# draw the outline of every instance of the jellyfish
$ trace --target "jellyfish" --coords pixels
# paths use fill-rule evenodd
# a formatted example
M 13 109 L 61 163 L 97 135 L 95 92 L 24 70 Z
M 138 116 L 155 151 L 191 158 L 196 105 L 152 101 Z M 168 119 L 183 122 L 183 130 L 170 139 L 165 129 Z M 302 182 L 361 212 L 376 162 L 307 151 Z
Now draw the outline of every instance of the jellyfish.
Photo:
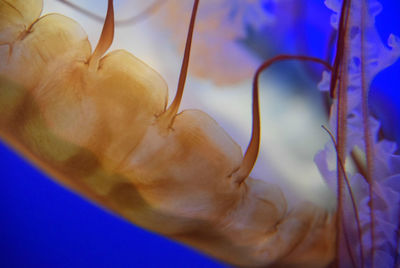
M 382 210 L 378 212 L 382 215 L 383 222 L 375 223 L 371 216 L 365 214 L 371 214 L 365 206 L 366 203 L 372 203 L 367 200 L 369 195 L 368 190 L 364 189 L 368 187 L 361 177 L 362 176 L 371 176 L 372 173 L 369 171 L 363 172 L 363 169 L 359 167 L 356 167 L 354 172 L 356 175 L 351 178 L 349 184 L 352 184 L 352 188 L 356 189 L 358 195 L 355 202 L 351 202 L 353 194 L 349 193 L 344 193 L 339 186 L 338 197 L 338 211 L 341 211 L 340 204 L 342 204 L 343 214 L 338 222 L 341 223 L 341 222 L 347 227 L 341 227 L 340 224 L 338 230 L 346 230 L 338 232 L 337 244 L 340 245 L 339 250 L 337 250 L 337 260 L 340 265 L 346 265 L 350 260 L 357 265 L 369 265 L 374 263 L 374 255 L 376 255 L 375 260 L 379 258 L 384 259 L 387 265 L 394 264 L 395 266 L 396 262 L 393 254 L 393 248 L 391 239 L 387 239 L 387 234 L 379 234 L 378 238 L 384 237 L 384 241 L 389 243 L 388 245 L 384 244 L 385 245 L 374 246 L 375 244 L 371 242 L 368 243 L 368 238 L 363 237 L 364 233 L 360 236 L 365 239 L 357 240 L 357 234 L 359 230 L 356 225 L 351 225 L 350 220 L 354 215 L 344 214 L 349 212 L 348 208 L 352 209 L 354 207 L 354 203 L 363 203 L 364 205 L 363 209 L 353 210 L 361 212 L 360 214 L 360 218 L 357 222 L 365 225 L 367 230 L 368 230 L 368 226 L 374 225 L 375 226 L 380 226 L 379 223 L 384 225 L 392 223 L 388 218 L 392 218 L 394 214 L 389 213 L 393 213 L 393 209 L 389 211 L 386 209 L 388 200 L 382 199 L 383 200 L 378 199 L 376 202 L 380 206 L 376 207 Z M 348 168 L 344 165 L 345 159 L 340 153 L 341 147 L 347 147 L 343 145 L 343 136 L 337 134 L 336 137 L 333 133 L 332 138 L 332 142 L 328 144 L 326 149 L 317 155 L 316 161 L 323 175 L 328 182 L 328 184 L 333 185 L 332 188 L 335 189 L 334 181 L 335 173 L 340 174 L 336 177 L 346 177 L 348 172 Z M 388 190 L 388 185 L 395 190 L 396 188 L 396 172 L 398 172 L 397 167 L 398 167 L 396 157 L 393 153 L 393 144 L 380 140 L 378 145 L 378 140 L 372 140 L 372 143 L 377 143 L 376 150 L 381 154 L 378 160 L 387 163 L 395 163 L 387 167 L 384 165 L 381 166 L 387 168 L 384 170 L 379 170 L 379 174 L 383 174 L 390 179 L 383 178 L 382 182 L 377 181 L 385 185 L 376 187 L 380 190 L 382 189 L 383 193 L 387 194 L 388 198 L 392 198 L 388 201 L 396 200 L 395 198 L 396 192 Z M 339 106 L 343 107 L 343 106 L 347 107 L 347 103 L 343 104 L 339 99 L 336 94 L 341 91 L 347 91 L 348 89 L 346 85 L 350 84 L 350 82 L 346 82 L 346 78 L 352 75 L 357 72 L 357 66 L 349 66 L 349 72 L 346 67 L 347 61 L 341 62 L 342 58 L 348 58 L 349 56 L 342 53 L 338 48 L 337 56 L 334 60 L 338 60 L 337 67 L 339 69 L 335 69 L 331 76 L 334 77 L 335 74 L 340 76 L 344 84 L 344 86 L 333 84 L 333 87 L 331 81 L 337 81 L 337 79 L 335 78 L 330 79 L 328 74 L 325 74 L 323 82 L 321 84 L 321 89 L 328 88 L 331 92 L 332 96 L 335 97 L 332 110 L 340 110 Z M 361 122 L 359 117 L 360 113 L 359 111 L 352 112 L 355 114 L 348 117 L 350 122 L 355 124 L 353 125 L 355 134 L 351 136 L 351 141 L 355 143 L 359 149 L 358 153 L 362 155 L 364 150 L 367 159 L 366 162 L 368 167 L 368 149 L 364 149 L 366 146 L 361 143 L 357 143 L 357 142 L 366 140 L 360 134 L 360 126 L 356 124 Z M 390 45 L 393 52 L 390 53 L 383 57 L 378 57 L 383 59 L 383 64 L 378 63 L 379 68 L 384 68 L 394 62 L 396 58 L 396 37 L 391 37 Z M 369 23 L 374 20 L 371 19 L 371 14 L 375 14 L 376 10 L 373 8 L 367 10 L 373 13 L 363 13 L 366 9 L 362 9 L 363 5 L 359 5 L 355 4 L 349 7 L 345 2 L 341 4 L 344 8 L 341 10 L 350 10 L 353 12 L 347 11 L 352 14 L 357 14 L 358 13 L 353 11 L 362 11 L 361 15 L 362 14 L 368 14 L 366 21 Z M 352 17 L 349 24 L 344 24 L 344 26 L 338 27 L 339 31 L 339 35 L 342 34 L 338 39 L 338 47 L 343 46 L 347 46 L 354 45 L 350 42 L 345 42 L 342 40 L 349 40 L 349 36 L 346 35 L 346 31 L 343 35 L 343 29 L 349 29 L 352 23 L 356 23 Z M 362 245 L 356 247 L 356 252 L 353 252 L 347 248 L 344 253 L 341 250 L 345 249 L 347 239 L 351 239 L 357 245 Z M 335 117 L 333 116 L 330 123 L 331 123 L 330 127 L 332 128 L 331 132 L 335 133 L 335 128 L 343 128 L 343 124 L 344 123 L 337 123 Z M 336 12 L 339 13 L 338 7 L 341 7 L 340 3 L 335 3 L 333 1 L 327 4 Z M 331 159 L 336 157 L 337 162 L 336 165 L 336 171 L 330 166 L 327 160 Z M 371 120 L 371 125 L 375 124 L 372 130 L 376 135 L 377 125 L 375 121 Z M 369 236 L 376 237 L 373 235 L 375 231 L 365 231 L 365 236 Z M 360 107 L 357 107 L 357 101 L 349 102 L 349 108 L 353 104 L 355 104 L 355 109 Z M 380 193 L 375 193 L 374 190 L 372 195 L 376 194 L 380 199 L 383 195 Z M 286 232 L 289 237 L 294 235 L 292 232 Z M 341 16 L 336 15 L 336 17 L 346 18 L 342 12 Z M 375 248 L 379 248 L 379 250 L 374 251 L 370 250 Z M 351 63 L 357 65 L 357 60 Z M 381 69 L 378 68 L 373 70 L 376 72 Z M 347 195 L 343 197 L 339 194 L 340 190 L 342 195 Z M 340 45 L 340 42 L 344 42 L 345 45 Z M 357 155 L 354 159 L 354 161 L 357 162 Z M 380 243 L 382 239 L 376 239 Z M 333 244 L 334 240 L 332 237 L 331 241 Z M 386 247 L 391 247 L 391 249 L 386 249 Z M 392 237 L 393 235 L 393 227 L 392 229 Z M 365 28 L 370 31 L 370 28 Z M 120 194 L 123 195 L 123 190 Z M 344 125 L 348 124 L 346 121 Z M 202 234 L 206 237 L 208 235 Z M 363 28 L 361 32 L 364 30 L 364 26 Z M 355 121 L 351 121 L 352 118 Z M 365 126 L 364 129 L 368 129 Z M 341 201 L 342 197 L 344 201 Z M 374 252 L 369 254 L 368 252 Z M 350 134 L 354 134 L 352 133 L 349 131 Z M 338 184 L 340 184 L 340 179 Z M 342 186 L 344 183 L 342 181 Z M 372 205 L 373 209 L 375 207 Z M 357 77 L 357 74 L 354 76 Z M 355 69 L 351 69 L 351 67 Z M 396 252 L 395 248 L 394 252 Z M 351 49 L 348 50 L 352 51 Z

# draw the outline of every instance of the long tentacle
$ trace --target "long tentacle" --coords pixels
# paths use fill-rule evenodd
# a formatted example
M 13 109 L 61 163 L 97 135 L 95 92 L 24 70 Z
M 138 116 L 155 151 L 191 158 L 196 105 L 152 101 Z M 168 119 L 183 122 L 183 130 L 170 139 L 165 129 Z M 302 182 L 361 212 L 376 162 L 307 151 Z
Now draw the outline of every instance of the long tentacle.
M 360 245 L 360 259 L 361 267 L 363 268 L 364 266 L 364 251 L 362 234 L 361 223 L 357 206 L 355 199 L 355 196 L 351 187 L 350 184 L 348 177 L 346 173 L 344 164 L 342 159 L 340 157 L 338 158 L 339 162 L 339 166 L 344 175 L 344 179 L 349 193 L 352 206 L 354 215 L 355 216 L 357 233 Z M 321 127 L 327 132 L 331 139 L 334 145 L 337 154 L 337 143 L 331 131 L 324 126 Z M 346 244 L 348 244 L 348 240 L 347 238 L 345 226 L 343 220 L 342 224 L 342 227 L 344 231 L 344 234 L 346 238 Z M 348 249 L 351 255 L 351 259 L 352 263 L 355 263 L 354 257 L 352 253 L 352 249 L 350 246 Z
M 309 61 L 321 64 L 325 66 L 329 70 L 333 69 L 332 68 L 329 63 L 321 59 L 313 57 L 297 55 L 279 55 L 266 61 L 258 67 L 254 76 L 253 83 L 253 93 L 252 114 L 253 117 L 252 122 L 252 132 L 250 142 L 246 150 L 242 163 L 240 167 L 235 173 L 235 180 L 239 185 L 244 182 L 249 175 L 255 164 L 259 152 L 260 140 L 260 135 L 261 129 L 260 129 L 259 86 L 259 78 L 262 72 L 268 68 L 273 64 L 277 62 L 288 60 L 292 60 Z
M 188 33 L 187 36 L 185 48 L 183 60 L 181 67 L 178 85 L 176 94 L 171 104 L 165 112 L 161 115 L 159 119 L 167 123 L 167 127 L 170 127 L 173 123 L 173 121 L 179 109 L 180 104 L 182 99 L 188 72 L 189 61 L 194 29 L 197 12 L 200 0 L 195 0 L 193 6 Z
M 110 47 L 113 41 L 114 37 L 114 32 L 115 26 L 114 19 L 114 15 L 113 0 L 108 0 L 108 6 L 107 13 L 102 31 L 99 41 L 90 59 L 89 60 L 89 68 L 93 69 L 97 69 L 99 60 Z

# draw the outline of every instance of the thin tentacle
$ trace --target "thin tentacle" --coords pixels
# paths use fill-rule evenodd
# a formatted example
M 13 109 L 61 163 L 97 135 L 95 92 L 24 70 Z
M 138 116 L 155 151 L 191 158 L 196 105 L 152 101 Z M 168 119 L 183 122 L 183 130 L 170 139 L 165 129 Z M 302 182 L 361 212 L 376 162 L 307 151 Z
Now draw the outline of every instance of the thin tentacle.
M 175 117 L 179 109 L 180 105 L 182 99 L 188 72 L 188 68 L 189 64 L 191 47 L 192 41 L 197 12 L 200 0 L 195 0 L 193 6 L 188 33 L 187 36 L 185 48 L 183 60 L 180 72 L 178 85 L 177 89 L 176 94 L 172 102 L 166 111 L 160 116 L 159 120 L 164 120 L 169 125 L 165 126 L 168 128 L 172 126 Z
M 97 69 L 99 60 L 110 47 L 113 41 L 114 37 L 115 24 L 114 21 L 114 13 L 113 0 L 108 0 L 108 4 L 107 13 L 101 35 L 98 43 L 90 59 L 89 60 L 89 67 L 92 69 Z
M 259 90 L 259 79 L 262 72 L 268 68 L 273 64 L 277 62 L 288 60 L 292 60 L 309 61 L 321 64 L 325 66 L 328 70 L 332 69 L 331 65 L 327 62 L 321 59 L 313 57 L 296 55 L 279 55 L 266 61 L 258 67 L 254 76 L 253 81 L 252 104 L 252 132 L 250 142 L 246 150 L 242 163 L 240 167 L 235 173 L 235 180 L 239 185 L 244 182 L 247 177 L 248 177 L 256 162 L 259 151 L 260 141 L 260 134 L 261 130 L 260 125 Z

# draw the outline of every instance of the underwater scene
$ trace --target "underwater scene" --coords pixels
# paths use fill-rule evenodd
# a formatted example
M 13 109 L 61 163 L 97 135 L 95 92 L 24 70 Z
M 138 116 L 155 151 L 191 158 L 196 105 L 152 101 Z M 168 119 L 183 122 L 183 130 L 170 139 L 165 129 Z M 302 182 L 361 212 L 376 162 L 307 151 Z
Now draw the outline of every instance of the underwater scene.
M 400 2 L 395 0 L 153 0 L 0 0 L 0 188 L 0 267 L 325 267 L 400 267 L 400 60 Z

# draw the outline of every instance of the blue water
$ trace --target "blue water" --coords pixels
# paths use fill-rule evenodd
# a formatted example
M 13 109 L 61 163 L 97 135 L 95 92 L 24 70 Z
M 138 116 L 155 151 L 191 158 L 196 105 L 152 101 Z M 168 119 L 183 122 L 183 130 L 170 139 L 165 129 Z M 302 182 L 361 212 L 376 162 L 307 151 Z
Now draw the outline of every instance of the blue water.
M 222 265 L 186 247 L 157 235 L 138 228 L 106 212 L 53 182 L 42 173 L 7 148 L 4 144 L 0 143 L 0 253 L 0 268 L 45 268 L 128 267 L 223 267 Z

